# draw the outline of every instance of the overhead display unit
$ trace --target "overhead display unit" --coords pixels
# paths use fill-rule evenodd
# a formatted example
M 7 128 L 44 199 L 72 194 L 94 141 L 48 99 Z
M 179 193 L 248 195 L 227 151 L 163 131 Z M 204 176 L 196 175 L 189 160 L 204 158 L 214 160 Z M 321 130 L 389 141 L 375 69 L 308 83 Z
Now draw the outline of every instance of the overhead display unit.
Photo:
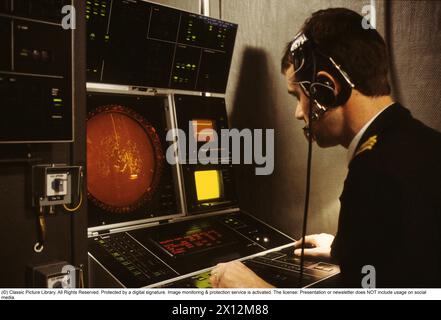
M 87 82 L 159 88 L 164 88 L 203 92 L 225 93 L 238 25 L 235 24 L 143 1 L 109 0 L 88 1 L 86 14 L 88 34 L 88 57 Z

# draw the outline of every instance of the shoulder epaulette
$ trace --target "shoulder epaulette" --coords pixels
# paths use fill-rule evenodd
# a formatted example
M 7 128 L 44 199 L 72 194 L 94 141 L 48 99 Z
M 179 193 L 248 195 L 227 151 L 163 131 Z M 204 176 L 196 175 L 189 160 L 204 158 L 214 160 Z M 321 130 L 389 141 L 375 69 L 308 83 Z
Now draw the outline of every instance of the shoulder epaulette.
M 363 143 L 357 151 L 354 157 L 356 157 L 362 153 L 366 152 L 367 151 L 371 151 L 377 143 L 378 141 L 378 136 L 376 135 L 371 137 L 364 143 Z

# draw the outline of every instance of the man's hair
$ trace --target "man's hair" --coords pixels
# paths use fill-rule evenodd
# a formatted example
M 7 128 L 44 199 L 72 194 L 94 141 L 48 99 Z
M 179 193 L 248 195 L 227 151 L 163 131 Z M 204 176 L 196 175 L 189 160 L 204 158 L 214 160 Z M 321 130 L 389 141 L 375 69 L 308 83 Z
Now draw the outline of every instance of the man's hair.
M 332 8 L 315 12 L 305 23 L 300 31 L 312 38 L 319 51 L 335 60 L 349 76 L 354 83 L 356 89 L 366 96 L 382 96 L 391 94 L 391 89 L 388 79 L 389 66 L 387 48 L 384 40 L 378 32 L 374 29 L 367 29 L 363 28 L 362 22 L 364 18 L 357 13 L 345 8 Z M 292 59 L 290 50 L 292 41 L 287 46 L 281 63 L 282 73 L 285 73 L 292 64 Z

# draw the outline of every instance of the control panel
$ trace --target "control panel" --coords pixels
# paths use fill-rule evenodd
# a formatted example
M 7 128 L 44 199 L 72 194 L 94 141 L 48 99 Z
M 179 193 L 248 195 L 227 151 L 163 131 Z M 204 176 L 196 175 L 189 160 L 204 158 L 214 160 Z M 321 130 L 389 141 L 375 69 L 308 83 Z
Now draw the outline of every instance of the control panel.
M 106 269 L 111 270 L 113 276 L 119 280 L 125 287 L 132 288 L 137 288 L 176 277 L 178 273 L 162 262 L 127 233 L 98 236 L 89 240 L 89 250 L 98 261 L 105 263 Z
M 178 128 L 184 132 L 187 138 L 185 145 L 180 144 L 180 155 L 183 171 L 187 209 L 189 213 L 196 214 L 233 207 L 237 206 L 237 197 L 234 178 L 234 172 L 231 159 L 231 151 L 225 149 L 220 140 L 231 142 L 222 136 L 222 130 L 229 129 L 225 99 L 221 98 L 180 95 L 175 94 L 174 100 Z M 200 155 L 206 155 L 211 164 L 200 164 Z M 216 147 L 209 146 L 216 152 L 207 151 L 207 143 L 215 143 Z
M 82 172 L 82 168 L 75 166 L 53 165 L 37 165 L 32 168 L 32 185 L 33 205 L 36 207 L 40 207 L 62 205 L 66 205 L 78 201 L 80 194 Z
M 300 259 L 293 257 L 294 248 L 292 246 L 278 251 L 274 251 L 257 256 L 245 259 L 242 262 L 249 268 L 268 283 L 278 288 L 288 288 L 311 287 L 320 282 L 336 275 L 340 272 L 339 267 L 332 264 L 315 261 L 305 261 L 303 274 L 301 276 L 300 267 Z M 190 276 L 167 284 L 161 287 L 172 288 L 196 288 L 203 289 L 212 287 L 210 281 L 211 272 L 204 272 L 194 276 Z
M 231 213 L 181 221 L 132 231 L 113 234 L 97 234 L 89 237 L 89 253 L 92 263 L 102 265 L 122 286 L 137 288 L 157 285 L 169 282 L 176 278 L 215 266 L 220 263 L 252 256 L 270 250 L 289 245 L 294 240 L 243 212 Z M 94 283 L 93 286 L 106 286 L 102 283 Z
M 14 0 L 15 1 L 0 1 L 0 104 L 3 108 L 3 114 L 0 120 L 0 143 L 31 143 L 54 142 L 73 142 L 72 69 L 72 30 L 65 30 L 62 26 L 62 9 L 65 4 L 70 4 L 70 1 L 36 1 Z
M 87 81 L 116 84 L 160 88 L 168 88 L 195 91 L 225 93 L 237 29 L 235 24 L 187 12 L 140 0 L 91 0 L 87 2 L 86 12 L 88 39 Z

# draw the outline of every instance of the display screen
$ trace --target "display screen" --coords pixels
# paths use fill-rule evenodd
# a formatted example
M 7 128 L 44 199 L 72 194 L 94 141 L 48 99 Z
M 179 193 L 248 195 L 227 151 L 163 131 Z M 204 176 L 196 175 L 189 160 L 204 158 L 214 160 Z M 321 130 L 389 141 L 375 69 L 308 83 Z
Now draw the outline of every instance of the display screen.
M 209 171 L 198 171 L 194 172 L 195 182 L 196 188 L 197 200 L 200 201 L 215 200 L 220 198 L 222 189 L 221 186 L 221 172 L 217 170 L 211 170 Z
M 90 0 L 86 7 L 86 12 L 88 39 L 87 73 L 89 82 L 100 82 L 117 84 L 179 89 L 184 90 L 225 93 L 237 29 L 235 24 L 139 0 Z
M 100 207 L 113 213 L 127 213 L 136 210 L 144 203 L 150 200 L 156 191 L 161 175 L 163 157 L 160 139 L 152 125 L 143 117 L 131 109 L 116 105 L 100 107 L 92 113 L 87 123 L 87 154 L 88 176 L 88 190 L 90 194 Z
M 121 223 L 125 223 L 148 219 L 160 219 L 164 216 L 180 215 L 181 210 L 177 201 L 176 189 L 173 177 L 173 169 L 165 159 L 167 123 L 165 105 L 166 101 L 164 97 L 134 96 L 136 95 L 89 93 L 87 99 L 88 116 L 87 127 L 87 169 L 88 211 L 89 227 L 96 227 Z
M 232 236 L 231 231 L 217 224 L 205 223 L 190 224 L 188 227 L 180 232 L 162 232 L 164 233 L 153 240 L 163 250 L 172 257 L 185 256 L 203 252 L 228 245 L 230 245 L 235 242 L 235 238 Z
M 194 134 L 194 139 L 198 142 L 208 142 L 213 141 L 215 134 L 215 121 L 211 120 L 193 120 L 191 121 L 192 125 Z

